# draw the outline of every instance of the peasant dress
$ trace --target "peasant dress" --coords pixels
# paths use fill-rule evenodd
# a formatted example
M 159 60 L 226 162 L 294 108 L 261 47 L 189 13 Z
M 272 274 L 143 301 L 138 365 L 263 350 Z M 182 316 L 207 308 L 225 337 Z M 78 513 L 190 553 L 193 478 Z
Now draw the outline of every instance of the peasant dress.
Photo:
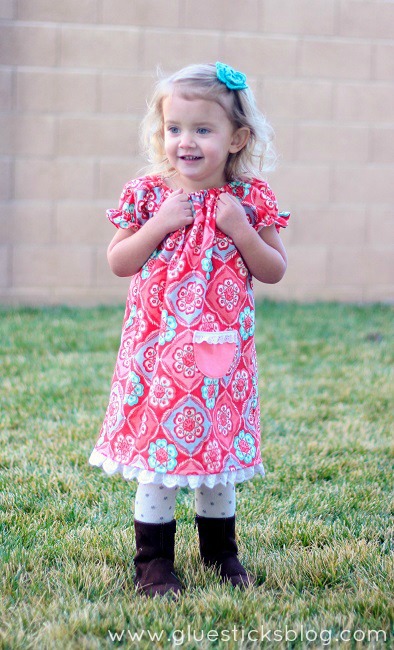
M 135 477 L 139 482 L 192 487 L 240 482 L 264 472 L 260 451 L 260 421 L 257 362 L 254 338 L 255 326 L 255 309 L 251 275 L 233 241 L 215 226 L 217 197 L 223 192 L 233 194 L 243 205 L 249 222 L 257 231 L 274 223 L 278 229 L 287 225 L 287 216 L 279 215 L 275 196 L 265 181 L 253 179 L 247 182 L 234 180 L 220 188 L 212 188 L 188 194 L 194 213 L 194 223 L 168 234 L 131 281 L 127 299 L 120 344 L 111 387 L 109 402 L 100 435 L 89 460 L 91 465 L 100 466 L 108 474 L 120 472 L 127 481 Z M 127 182 L 122 192 L 118 210 L 107 210 L 108 219 L 118 228 L 130 228 L 136 231 L 155 216 L 162 203 L 172 191 L 160 176 L 148 176 Z

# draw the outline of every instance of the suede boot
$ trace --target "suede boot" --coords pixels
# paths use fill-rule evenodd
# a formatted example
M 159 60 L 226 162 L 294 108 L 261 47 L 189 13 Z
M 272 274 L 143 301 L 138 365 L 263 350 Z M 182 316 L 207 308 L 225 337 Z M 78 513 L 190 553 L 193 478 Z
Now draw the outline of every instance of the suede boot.
M 134 561 L 136 572 L 135 583 L 141 592 L 148 596 L 163 595 L 169 592 L 175 597 L 179 595 L 182 590 L 180 582 L 174 572 L 174 555 L 176 520 L 160 524 L 146 523 L 134 520 L 137 552 Z
M 212 566 L 218 569 L 222 581 L 229 582 L 234 586 L 244 588 L 253 584 L 255 579 L 248 573 L 237 558 L 238 550 L 235 538 L 235 517 L 221 518 L 207 518 L 196 515 L 196 520 L 199 536 L 200 553 L 204 564 L 208 566 Z

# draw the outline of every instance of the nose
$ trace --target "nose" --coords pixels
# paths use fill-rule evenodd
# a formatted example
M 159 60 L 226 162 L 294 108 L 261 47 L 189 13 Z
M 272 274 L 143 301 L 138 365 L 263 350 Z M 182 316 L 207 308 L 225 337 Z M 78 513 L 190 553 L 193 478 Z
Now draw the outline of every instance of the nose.
M 193 141 L 192 133 L 185 131 L 181 133 L 181 136 L 178 147 L 183 148 L 190 148 L 195 146 L 194 139 Z

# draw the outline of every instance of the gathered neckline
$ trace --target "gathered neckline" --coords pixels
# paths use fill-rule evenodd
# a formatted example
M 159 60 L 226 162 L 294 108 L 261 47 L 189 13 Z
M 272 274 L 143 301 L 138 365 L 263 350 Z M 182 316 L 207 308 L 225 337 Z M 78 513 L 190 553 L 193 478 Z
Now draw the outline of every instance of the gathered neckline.
M 215 195 L 228 190 L 232 187 L 245 184 L 245 181 L 230 181 L 219 187 L 214 187 L 198 190 L 191 192 L 185 192 L 189 196 L 204 196 L 211 193 Z M 160 176 L 154 176 L 155 180 L 158 180 L 161 186 L 171 192 L 177 191 L 170 187 L 165 181 L 164 177 Z

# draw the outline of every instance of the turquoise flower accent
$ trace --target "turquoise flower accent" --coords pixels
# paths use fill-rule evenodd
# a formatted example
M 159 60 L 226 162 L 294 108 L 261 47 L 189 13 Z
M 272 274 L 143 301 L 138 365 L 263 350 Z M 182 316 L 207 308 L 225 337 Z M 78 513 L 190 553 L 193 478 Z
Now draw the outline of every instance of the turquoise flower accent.
M 133 204 L 131 204 L 127 202 L 125 202 L 122 207 L 123 211 L 128 213 L 132 215 L 133 213 L 134 215 L 135 205 Z
M 242 201 L 243 200 L 249 195 L 251 187 L 251 185 L 252 184 L 241 181 L 232 181 L 230 184 L 233 189 L 236 196 L 238 198 Z
M 219 381 L 220 380 L 206 377 L 204 379 L 204 385 L 201 389 L 202 396 L 205 400 L 207 408 L 211 409 L 214 407 L 215 403 L 219 390 Z
M 156 249 L 155 250 L 148 259 L 142 267 L 141 274 L 142 279 L 147 279 L 150 275 L 150 266 L 152 265 L 152 261 L 159 256 L 159 251 L 160 250 Z
M 122 214 L 120 216 L 113 219 L 113 223 L 118 225 L 120 229 L 127 229 L 129 226 L 129 221 L 125 220 Z
M 213 248 L 209 248 L 205 253 L 205 257 L 202 261 L 201 264 L 202 268 L 206 273 L 206 279 L 209 280 L 210 278 L 210 273 L 213 269 L 212 258 Z
M 253 336 L 255 329 L 255 323 L 254 312 L 248 305 L 239 317 L 239 321 L 241 325 L 240 334 L 243 340 L 247 340 L 249 337 Z
M 172 316 L 170 316 L 166 310 L 163 310 L 162 315 L 162 320 L 165 325 L 165 332 L 161 331 L 159 335 L 159 344 L 164 345 L 165 343 L 170 341 L 175 337 L 176 333 L 177 324 L 176 319 Z
M 256 449 L 255 442 L 253 438 L 249 433 L 245 433 L 245 431 L 241 430 L 240 434 L 235 438 L 234 443 L 234 447 L 236 451 L 236 456 L 242 461 L 248 464 L 250 464 L 256 455 Z
M 223 83 L 231 90 L 240 90 L 248 88 L 246 81 L 246 75 L 241 72 L 235 70 L 231 67 L 226 64 L 220 62 L 216 62 L 216 70 L 217 78 Z
M 133 324 L 135 316 L 136 316 L 137 308 L 135 304 L 133 304 L 131 308 L 129 318 L 125 326 L 125 328 L 131 327 Z
M 107 210 L 107 217 L 121 228 L 126 230 L 130 226 L 131 218 L 127 218 L 128 213 L 132 217 L 134 213 L 135 208 L 134 204 L 132 204 L 125 202 L 120 210 Z M 113 216 L 117 214 L 120 216 Z
M 177 464 L 176 456 L 177 458 L 178 453 L 174 445 L 170 444 L 164 439 L 159 439 L 154 443 L 150 443 L 149 452 L 149 466 L 157 472 L 162 473 L 167 473 L 167 471 L 173 471 Z
M 129 375 L 129 379 L 131 386 L 131 392 L 125 395 L 125 401 L 128 405 L 132 406 L 138 403 L 139 398 L 143 395 L 144 391 L 144 387 L 141 383 L 141 378 L 132 370 Z

